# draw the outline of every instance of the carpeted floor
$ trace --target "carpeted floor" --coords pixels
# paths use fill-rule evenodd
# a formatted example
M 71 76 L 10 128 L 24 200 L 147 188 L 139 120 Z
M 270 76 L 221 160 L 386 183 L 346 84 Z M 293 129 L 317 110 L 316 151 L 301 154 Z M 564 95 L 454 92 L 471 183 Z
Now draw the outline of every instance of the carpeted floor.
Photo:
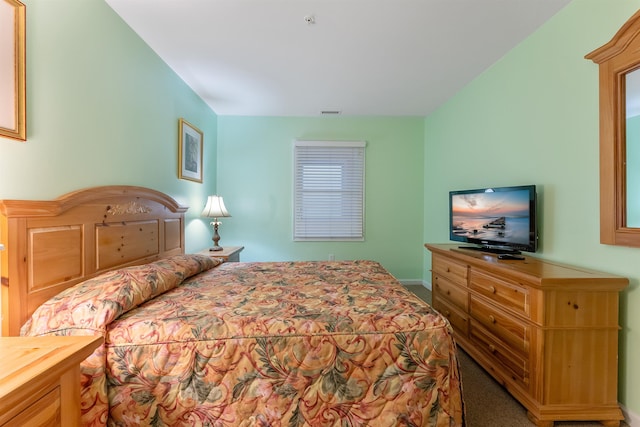
M 535 424 L 528 420 L 526 409 L 463 351 L 459 348 L 459 358 L 461 369 L 461 374 L 466 412 L 467 427 L 535 427 Z M 431 303 L 431 292 L 422 285 L 407 285 L 406 287 L 426 302 Z M 603 425 L 597 422 L 556 422 L 555 427 L 594 427 Z M 621 427 L 629 427 L 625 422 L 621 422 Z

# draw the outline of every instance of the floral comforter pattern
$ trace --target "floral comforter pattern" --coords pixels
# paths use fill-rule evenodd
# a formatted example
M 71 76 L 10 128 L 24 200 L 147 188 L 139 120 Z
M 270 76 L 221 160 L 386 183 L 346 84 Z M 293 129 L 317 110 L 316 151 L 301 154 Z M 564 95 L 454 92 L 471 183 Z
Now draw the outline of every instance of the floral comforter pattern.
M 58 334 L 103 334 L 106 344 L 82 364 L 82 417 L 84 425 L 139 426 L 453 426 L 464 425 L 462 394 L 455 347 L 448 322 L 397 282 L 383 267 L 372 261 L 322 262 L 230 263 L 219 265 L 208 257 L 185 255 L 141 266 L 124 269 L 94 279 L 72 288 L 40 307 L 21 332 L 25 335 Z

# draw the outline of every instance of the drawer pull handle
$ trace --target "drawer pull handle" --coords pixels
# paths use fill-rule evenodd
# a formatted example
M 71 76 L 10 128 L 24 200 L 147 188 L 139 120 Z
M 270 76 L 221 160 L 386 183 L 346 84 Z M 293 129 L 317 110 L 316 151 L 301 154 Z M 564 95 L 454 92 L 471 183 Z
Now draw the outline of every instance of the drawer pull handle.
M 495 353 L 496 349 L 495 350 L 495 346 L 490 344 L 489 347 L 489 351 L 490 349 L 491 353 Z
M 496 322 L 496 320 L 494 316 L 493 315 L 489 315 L 489 319 L 491 322 L 491 323 L 495 324 Z
M 446 315 L 444 316 L 448 318 L 449 316 L 450 318 L 451 312 L 447 310 L 444 314 Z
M 496 292 L 496 288 L 494 286 L 490 286 L 490 289 L 491 293 L 495 294 Z

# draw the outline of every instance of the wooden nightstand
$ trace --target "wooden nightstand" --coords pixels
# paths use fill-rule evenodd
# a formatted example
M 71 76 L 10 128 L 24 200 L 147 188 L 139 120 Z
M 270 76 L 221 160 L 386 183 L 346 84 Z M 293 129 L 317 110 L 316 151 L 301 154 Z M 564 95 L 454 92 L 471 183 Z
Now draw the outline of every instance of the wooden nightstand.
M 93 352 L 103 341 L 102 336 L 48 336 L 46 337 L 0 337 L 0 358 L 2 365 L 0 372 L 0 427 L 19 426 L 80 426 L 80 371 L 79 364 Z
M 224 259 L 224 262 L 240 262 L 240 252 L 245 248 L 242 246 L 226 246 L 220 251 L 212 251 L 208 249 L 203 250 L 197 253 L 200 254 L 207 255 L 214 258 L 220 258 Z

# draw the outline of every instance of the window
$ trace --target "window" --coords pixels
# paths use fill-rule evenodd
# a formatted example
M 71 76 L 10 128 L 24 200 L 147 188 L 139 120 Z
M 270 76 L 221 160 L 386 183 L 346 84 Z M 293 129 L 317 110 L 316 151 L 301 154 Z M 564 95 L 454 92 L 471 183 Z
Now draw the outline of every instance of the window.
M 362 141 L 294 141 L 294 240 L 364 240 L 364 151 L 366 143 Z

